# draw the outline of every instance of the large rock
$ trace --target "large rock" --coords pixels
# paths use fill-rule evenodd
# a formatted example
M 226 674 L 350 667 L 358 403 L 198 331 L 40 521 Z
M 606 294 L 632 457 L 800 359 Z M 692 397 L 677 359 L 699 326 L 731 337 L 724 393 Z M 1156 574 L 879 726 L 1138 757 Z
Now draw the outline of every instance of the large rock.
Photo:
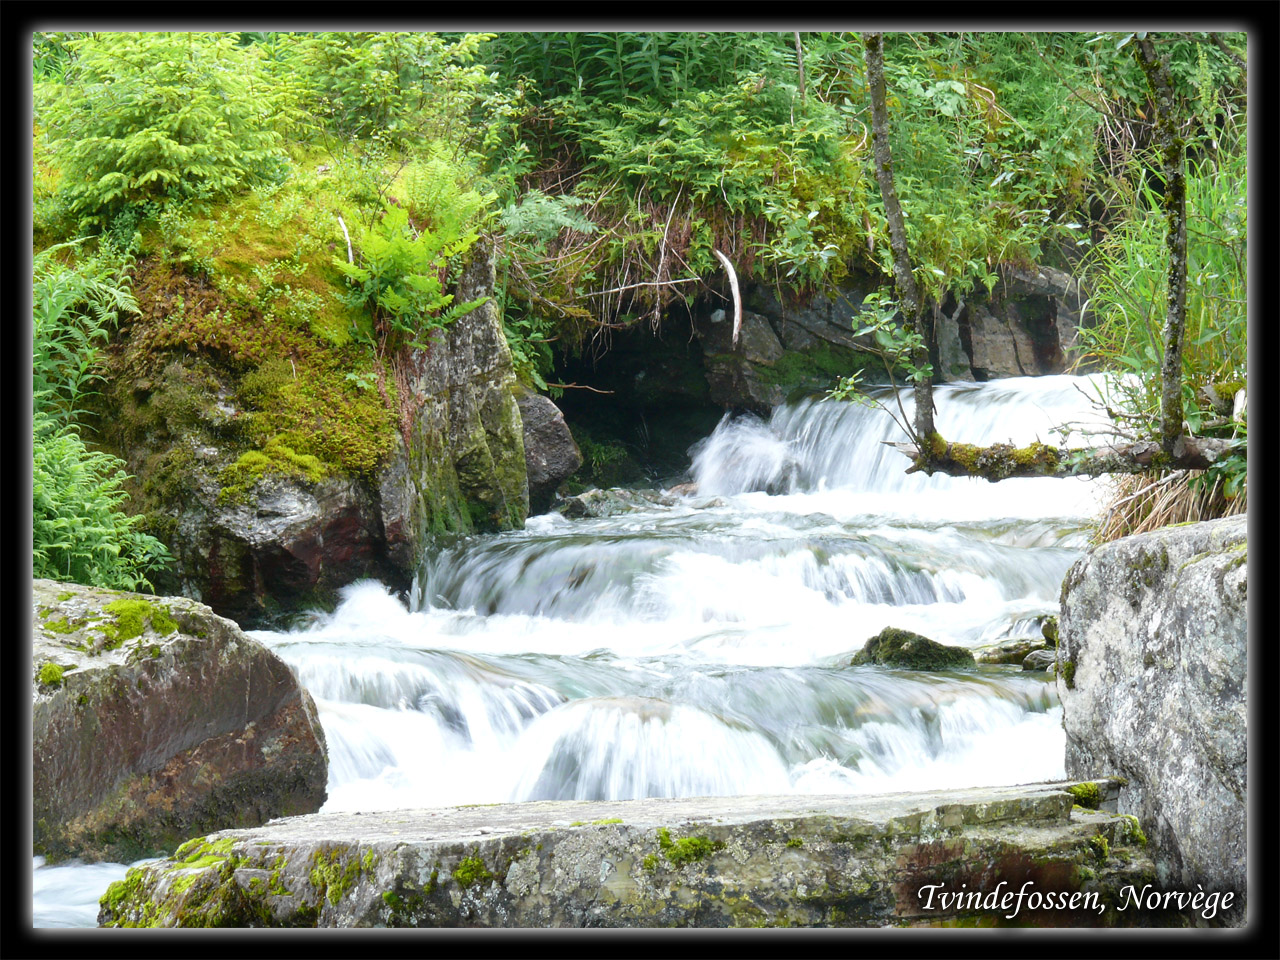
M 975 659 L 972 653 L 964 648 L 940 644 L 928 638 L 909 631 L 886 626 L 877 636 L 868 639 L 851 660 L 851 666 L 873 664 L 904 669 L 935 671 L 975 666 Z
M 744 310 L 739 347 L 731 346 L 732 309 L 718 299 L 701 301 L 694 309 L 694 330 L 703 347 L 706 376 L 714 402 L 763 413 L 798 390 L 826 392 L 838 379 L 861 369 L 867 382 L 888 382 L 881 360 L 871 352 L 873 340 L 853 336 L 853 320 L 867 294 L 883 286 L 881 277 L 851 276 L 833 291 L 802 296 L 782 286 L 746 283 L 743 289 Z M 980 286 L 958 301 L 948 297 L 934 317 L 937 352 L 936 377 L 940 382 L 1063 373 L 1069 365 L 1069 351 L 1077 343 L 1079 326 L 1093 321 L 1086 308 L 1087 299 L 1072 276 L 1051 267 L 1003 265 L 992 292 Z
M 146 334 L 123 336 L 113 346 L 113 374 L 100 402 L 102 442 L 123 458 L 136 481 L 131 493 L 175 558 L 174 569 L 156 578 L 157 589 L 191 597 L 245 626 L 264 626 L 277 616 L 335 602 L 338 589 L 359 578 L 375 578 L 398 590 L 408 590 L 428 538 L 435 534 L 521 527 L 528 508 L 523 430 L 516 398 L 518 386 L 499 316 L 491 299 L 435 335 L 428 348 L 412 351 L 401 387 L 411 399 L 399 432 L 386 444 L 394 450 L 374 476 L 328 476 L 317 481 L 268 471 L 242 495 L 224 498 L 223 472 L 252 448 L 243 425 L 254 417 L 242 400 L 245 371 L 206 352 L 146 349 Z M 478 243 L 454 293 L 458 302 L 480 299 L 493 293 L 493 250 Z
M 280 658 L 202 605 L 185 598 L 157 598 L 43 580 L 33 581 L 33 791 L 34 851 L 55 860 L 75 855 L 86 860 L 128 861 L 167 853 L 191 836 L 222 828 L 260 824 L 274 817 L 315 812 L 326 798 L 327 766 L 325 742 L 312 700 Z
M 1128 780 L 1118 799 L 1119 811 L 1136 815 L 1154 844 L 1162 881 L 1184 888 L 1236 892 L 1242 918 L 1246 891 L 1247 711 L 1247 522 L 1245 516 L 1169 528 L 1104 544 L 1073 565 L 1064 582 L 1059 630 L 1058 692 L 1062 701 L 1067 738 L 1066 769 L 1071 776 L 1115 775 Z
M 583 462 L 582 455 L 559 408 L 548 398 L 523 389 L 517 396 L 523 429 L 523 439 L 529 494 L 529 514 L 534 515 L 545 513 L 550 509 L 558 486 L 577 471 Z
M 301 817 L 195 839 L 166 860 L 136 868 L 102 896 L 100 926 L 508 927 L 1017 926 L 1191 925 L 1193 912 L 1136 910 L 1123 891 L 1150 883 L 1153 872 L 1131 818 L 1079 807 L 1064 783 L 878 796 L 805 796 L 666 799 L 600 802 L 560 801 Z M 939 898 L 976 891 L 995 899 L 984 905 Z M 1087 786 L 1106 807 L 1115 785 L 1104 782 Z M 1048 894 L 1079 898 L 1046 910 Z M 1037 906 L 1016 899 L 1019 892 L 1040 898 Z
M 414 408 L 408 444 L 387 469 L 395 476 L 405 475 L 409 482 L 399 490 L 400 500 L 384 505 L 384 521 L 389 528 L 400 529 L 418 550 L 413 557 L 415 563 L 428 537 L 442 533 L 464 533 L 521 528 L 528 513 L 529 502 L 522 423 L 516 395 L 520 390 L 498 311 L 491 297 L 494 287 L 494 254 L 490 244 L 482 241 L 475 246 L 456 288 L 457 303 L 487 297 L 491 298 L 435 336 L 430 349 L 413 352 L 407 384 Z

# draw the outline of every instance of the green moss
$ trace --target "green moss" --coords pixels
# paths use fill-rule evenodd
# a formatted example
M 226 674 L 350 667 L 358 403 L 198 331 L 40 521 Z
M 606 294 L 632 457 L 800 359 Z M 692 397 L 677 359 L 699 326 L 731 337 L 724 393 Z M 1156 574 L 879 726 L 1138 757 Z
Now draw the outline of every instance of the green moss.
M 486 884 L 493 880 L 494 876 L 487 868 L 483 860 L 478 856 L 471 856 L 462 859 L 452 874 L 453 878 L 460 886 L 467 888 L 479 884 Z
M 127 598 L 114 601 L 104 606 L 104 611 L 115 616 L 114 623 L 99 624 L 99 628 L 107 642 L 103 644 L 105 649 L 115 649 L 126 641 L 142 636 L 148 621 L 152 630 L 163 636 L 178 631 L 178 623 L 170 616 L 168 608 L 156 603 L 139 599 Z
M 1074 689 L 1074 678 L 1076 667 L 1074 660 L 1067 660 L 1061 664 L 1061 674 L 1068 689 Z
M 1008 444 L 994 444 L 987 446 L 959 443 L 947 444 L 944 453 L 938 453 L 935 440 L 933 447 L 935 458 L 941 459 L 945 455 L 965 469 L 969 474 L 993 481 L 1005 479 L 1012 476 L 1051 475 L 1057 472 L 1060 459 L 1059 450 L 1037 441 L 1021 449 Z
M 1098 785 L 1093 782 L 1084 782 L 1067 787 L 1066 791 L 1076 798 L 1076 802 L 1081 806 L 1090 810 L 1097 810 L 1101 802 L 1101 795 Z
M 1089 844 L 1096 858 L 1100 861 L 1104 861 L 1110 856 L 1110 848 L 1107 839 L 1101 835 L 1095 835 L 1089 839 Z
M 247 501 L 249 493 L 258 482 L 268 475 L 276 475 L 315 483 L 325 478 L 328 472 L 316 457 L 308 454 L 299 454 L 278 437 L 274 437 L 260 450 L 251 450 L 244 453 L 235 462 L 221 471 L 219 481 L 222 487 L 218 499 L 223 504 Z
M 668 861 L 678 867 L 704 859 L 714 852 L 723 848 L 724 844 L 719 841 L 712 841 L 704 836 L 691 836 L 672 841 L 668 828 L 658 828 L 657 834 L 659 846 Z
M 1122 815 L 1123 819 L 1126 823 L 1123 836 L 1119 842 L 1129 842 L 1136 843 L 1140 846 L 1145 847 L 1148 843 L 1148 839 L 1141 828 L 1138 818 L 1133 815 Z
M 71 621 L 66 618 L 62 618 L 57 620 L 48 620 L 41 625 L 46 632 L 64 635 L 73 633 L 85 625 L 86 621 L 82 620 Z
M 361 871 L 361 861 L 354 856 L 343 865 L 343 851 L 335 850 L 328 854 L 318 850 L 312 854 L 311 860 L 313 867 L 309 875 L 310 883 L 317 891 L 322 899 L 327 899 L 330 904 L 336 906 L 358 879 Z
M 658 866 L 658 857 L 652 853 L 644 857 L 642 861 L 642 868 L 648 872 L 652 872 L 656 870 Z
M 58 602 L 64 602 L 70 599 L 76 595 L 73 592 L 67 591 L 58 594 L 56 598 Z
M 789 848 L 799 848 L 803 847 L 803 840 L 797 837 L 793 837 L 786 841 L 786 846 Z
M 47 662 L 41 666 L 37 676 L 40 685 L 52 688 L 60 687 L 63 681 L 64 671 L 64 667 L 52 662 Z

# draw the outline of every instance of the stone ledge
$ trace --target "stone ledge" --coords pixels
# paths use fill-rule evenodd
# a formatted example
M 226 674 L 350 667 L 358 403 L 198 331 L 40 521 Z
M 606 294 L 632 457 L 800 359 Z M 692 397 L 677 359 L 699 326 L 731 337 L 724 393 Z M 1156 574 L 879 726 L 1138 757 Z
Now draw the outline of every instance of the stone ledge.
M 1124 885 L 1151 883 L 1154 873 L 1133 818 L 1079 807 L 1065 783 L 869 796 L 791 796 L 666 799 L 606 802 L 544 802 L 295 817 L 191 840 L 169 859 L 135 869 L 103 897 L 99 923 L 108 926 L 508 927 L 789 926 L 903 926 L 951 922 L 1021 926 L 1186 925 L 1185 917 L 1115 912 Z M 1090 910 L 1023 911 L 1014 921 L 987 910 L 931 909 L 921 901 L 921 887 L 942 883 L 949 889 L 1093 894 Z M 1097 780 L 1103 807 L 1119 784 Z

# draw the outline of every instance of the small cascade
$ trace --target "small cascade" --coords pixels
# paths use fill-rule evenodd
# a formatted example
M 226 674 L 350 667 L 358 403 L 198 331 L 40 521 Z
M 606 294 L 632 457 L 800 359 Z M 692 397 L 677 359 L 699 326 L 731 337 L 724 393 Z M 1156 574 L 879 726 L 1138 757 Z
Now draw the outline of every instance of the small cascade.
M 777 408 L 769 419 L 727 418 L 690 452 L 698 494 L 607 518 L 535 517 L 520 531 L 461 539 L 433 549 L 422 560 L 409 609 L 375 581 L 351 584 L 338 608 L 291 632 L 254 632 L 291 664 L 315 699 L 331 753 L 328 812 L 552 799 L 615 799 L 739 794 L 870 793 L 1029 782 L 1065 775 L 1061 709 L 1049 678 L 1008 667 L 978 667 L 933 675 L 848 664 L 867 639 L 889 625 L 969 648 L 1039 633 L 1040 619 L 1056 610 L 1062 577 L 1084 548 L 1103 488 L 1098 481 L 1042 478 L 1000 482 L 905 474 L 906 459 L 880 442 L 903 437 L 889 412 L 856 404 L 806 400 Z M 1054 426 L 1096 424 L 1089 378 L 1048 378 L 938 387 L 936 421 L 945 437 L 970 442 L 1059 442 Z M 879 403 L 896 413 L 897 402 L 886 392 Z
M 339 610 L 292 634 L 257 633 L 291 663 L 319 703 L 332 754 L 329 811 L 561 798 L 602 799 L 747 793 L 864 792 L 1019 782 L 1062 775 L 1060 708 L 1046 678 L 1006 668 L 980 668 L 937 675 L 848 666 L 850 656 L 885 625 L 911 629 L 941 642 L 973 648 L 1038 632 L 1041 617 L 1055 611 L 1060 580 L 1087 543 L 1087 524 L 1099 499 L 1099 483 L 1072 479 L 982 480 L 905 474 L 906 460 L 881 442 L 901 438 L 894 395 L 885 392 L 876 407 L 809 399 L 777 408 L 770 419 L 728 417 L 690 452 L 698 495 L 612 517 L 570 521 L 553 514 L 532 519 L 522 531 L 455 541 L 423 557 L 411 611 L 372 581 L 351 586 Z M 1081 431 L 1101 426 L 1087 399 L 1096 386 L 1089 378 L 1046 378 L 938 387 L 936 420 L 945 437 L 966 442 L 1060 442 L 1059 425 Z

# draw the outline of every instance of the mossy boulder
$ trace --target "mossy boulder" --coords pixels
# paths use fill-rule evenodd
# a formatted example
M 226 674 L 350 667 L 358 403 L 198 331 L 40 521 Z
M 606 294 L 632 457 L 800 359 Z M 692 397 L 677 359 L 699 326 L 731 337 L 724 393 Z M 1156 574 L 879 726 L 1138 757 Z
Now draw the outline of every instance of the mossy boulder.
M 488 301 L 398 360 L 376 366 L 371 352 L 352 344 L 338 345 L 286 317 L 270 315 L 152 259 L 142 262 L 137 290 L 141 313 L 122 328 L 110 346 L 108 377 L 96 404 L 98 440 L 126 461 L 131 507 L 146 516 L 146 529 L 167 544 L 177 563 L 154 580 L 158 590 L 196 598 L 248 628 L 267 625 L 292 612 L 336 603 L 340 587 L 366 576 L 406 591 L 428 538 L 437 533 L 520 527 L 527 512 L 526 466 L 516 380 L 497 309 Z M 481 300 L 493 292 L 492 252 L 481 245 L 459 281 L 457 301 Z
M 315 812 L 326 799 L 327 767 L 326 744 L 313 701 L 283 660 L 202 605 L 183 597 L 150 597 L 37 579 L 33 583 L 33 840 L 35 852 L 55 861 L 69 857 L 126 862 L 167 853 L 192 835 L 222 828 L 259 825 L 274 817 Z
M 940 644 L 926 637 L 909 631 L 887 626 L 881 633 L 867 640 L 862 649 L 857 652 L 851 660 L 851 666 L 873 664 L 901 669 L 932 671 L 975 666 L 974 654 L 963 648 Z

